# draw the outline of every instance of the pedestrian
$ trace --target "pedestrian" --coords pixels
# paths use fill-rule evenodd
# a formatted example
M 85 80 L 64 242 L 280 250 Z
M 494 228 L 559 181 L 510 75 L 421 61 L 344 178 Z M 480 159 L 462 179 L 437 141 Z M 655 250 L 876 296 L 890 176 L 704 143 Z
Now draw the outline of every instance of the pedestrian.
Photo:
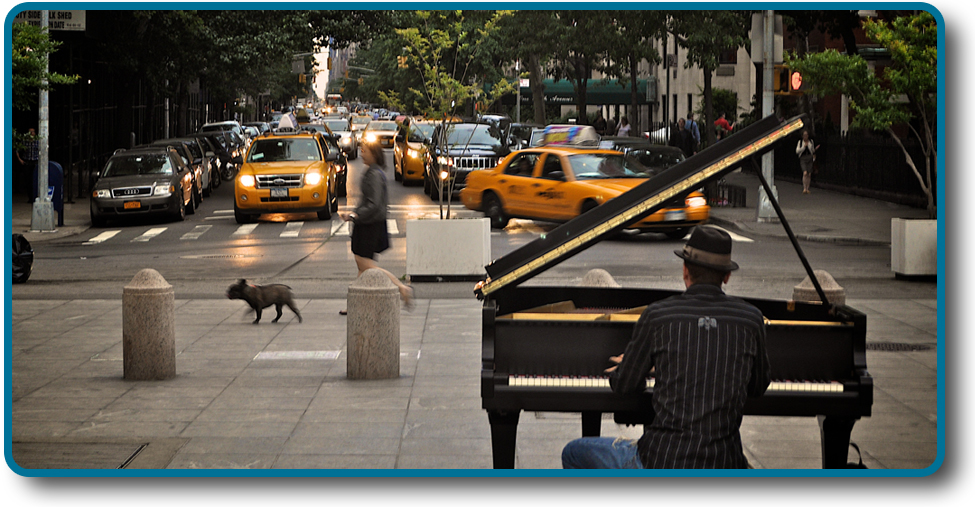
M 618 125 L 618 117 L 614 118 L 607 118 L 607 125 L 605 131 L 607 136 L 613 136 L 617 135 Z
M 722 112 L 714 123 L 716 129 L 716 133 L 719 140 L 722 139 L 732 132 L 731 131 L 734 127 L 734 123 L 729 123 L 724 112 Z
M 762 312 L 744 300 L 726 295 L 722 289 L 738 266 L 731 258 L 732 241 L 727 232 L 712 226 L 697 226 L 682 250 L 674 250 L 684 261 L 682 274 L 686 289 L 685 293 L 652 303 L 643 311 L 623 354 L 609 358 L 616 365 L 607 370 L 612 391 L 619 394 L 636 394 L 645 391 L 648 375 L 655 379 L 650 402 L 655 415 L 638 441 L 605 437 L 585 437 L 571 441 L 562 451 L 563 468 L 630 468 L 681 469 L 748 468 L 748 462 L 742 451 L 740 427 L 747 398 L 762 396 L 769 385 L 771 373 L 765 345 L 765 326 Z
M 33 203 L 37 196 L 36 184 L 37 186 L 37 166 L 39 158 L 39 142 L 34 128 L 29 128 L 28 133 L 28 139 L 24 146 L 23 154 L 19 151 L 14 151 L 19 163 L 26 168 L 26 172 L 33 181 L 32 194 L 28 202 Z
M 677 145 L 687 157 L 694 155 L 694 142 L 693 137 L 687 126 L 687 122 L 681 117 L 678 122 L 678 128 Z
M 691 134 L 693 139 L 692 153 L 696 153 L 701 142 L 699 126 L 695 120 L 693 112 L 689 112 L 688 114 L 686 127 Z
M 814 162 L 816 157 L 815 153 L 817 148 L 810 138 L 808 130 L 804 130 L 802 134 L 802 138 L 798 143 L 796 149 L 796 153 L 799 158 L 800 165 L 802 173 L 803 194 L 809 194 L 812 174 L 814 169 Z
M 606 132 L 607 128 L 607 123 L 601 112 L 597 116 L 595 122 L 594 120 L 593 126 L 598 134 L 601 136 L 608 135 Z
M 385 156 L 382 147 L 378 144 L 364 145 L 361 154 L 366 169 L 360 181 L 361 196 L 358 204 L 353 212 L 340 215 L 343 220 L 351 223 L 351 248 L 360 277 L 367 269 L 380 269 L 398 287 L 401 298 L 407 310 L 412 310 L 414 304 L 412 288 L 401 282 L 395 275 L 377 265 L 375 255 L 388 249 L 390 245 L 387 225 L 388 191 L 385 172 Z M 341 310 L 341 314 L 345 315 L 347 310 Z
M 631 128 L 628 121 L 627 117 L 620 118 L 620 126 L 616 136 L 629 137 L 630 135 Z

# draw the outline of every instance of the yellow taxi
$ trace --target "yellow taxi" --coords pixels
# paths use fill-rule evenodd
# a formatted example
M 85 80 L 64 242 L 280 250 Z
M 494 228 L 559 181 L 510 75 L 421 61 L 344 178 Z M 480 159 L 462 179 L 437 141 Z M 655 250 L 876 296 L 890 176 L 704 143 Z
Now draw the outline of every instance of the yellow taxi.
M 425 176 L 425 169 L 429 161 L 428 148 L 428 143 L 438 122 L 428 121 L 411 121 L 408 127 L 400 129 L 395 138 L 394 147 L 394 180 L 402 182 L 404 186 L 423 183 Z
M 460 199 L 466 208 L 484 212 L 490 220 L 493 228 L 504 228 L 512 217 L 544 221 L 565 222 L 596 207 L 639 185 L 655 174 L 653 170 L 642 165 L 636 158 L 615 150 L 558 146 L 545 146 L 516 151 L 504 158 L 494 169 L 474 171 L 468 176 L 466 187 L 460 191 Z M 631 227 L 642 232 L 659 232 L 673 238 L 683 237 L 690 228 L 707 220 L 710 209 L 702 192 L 694 191 L 685 198 L 645 218 Z
M 336 175 L 340 158 L 340 150 L 336 145 L 328 143 L 324 135 L 317 131 L 280 130 L 267 132 L 254 139 L 236 179 L 234 209 L 236 221 L 240 223 L 254 222 L 262 213 L 304 213 L 315 212 L 320 220 L 329 220 L 338 207 Z

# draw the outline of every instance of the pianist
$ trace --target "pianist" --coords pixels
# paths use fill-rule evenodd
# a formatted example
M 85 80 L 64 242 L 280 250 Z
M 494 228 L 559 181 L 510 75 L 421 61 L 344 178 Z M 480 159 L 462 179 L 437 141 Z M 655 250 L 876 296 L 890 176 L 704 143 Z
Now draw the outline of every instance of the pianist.
M 651 468 L 662 469 L 719 468 L 748 468 L 739 433 L 746 398 L 762 396 L 770 382 L 770 369 L 765 347 L 765 331 L 762 313 L 757 308 L 737 298 L 725 295 L 721 287 L 739 266 L 731 260 L 731 238 L 725 231 L 711 226 L 697 226 L 682 250 L 674 252 L 684 260 L 683 277 L 687 289 L 684 293 L 652 304 L 642 313 L 624 353 L 609 360 L 619 364 L 607 370 L 613 391 L 620 394 L 640 392 L 646 388 L 648 376 L 653 375 L 655 381 L 651 403 L 656 415 L 637 442 L 606 437 L 585 437 L 568 443 L 562 453 L 563 468 Z

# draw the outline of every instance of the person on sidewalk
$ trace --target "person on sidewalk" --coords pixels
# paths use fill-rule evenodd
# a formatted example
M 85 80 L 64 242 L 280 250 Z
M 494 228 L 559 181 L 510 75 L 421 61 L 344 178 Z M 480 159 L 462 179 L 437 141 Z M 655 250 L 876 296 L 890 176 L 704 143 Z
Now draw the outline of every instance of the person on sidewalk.
M 796 153 L 799 158 L 800 165 L 802 173 L 803 194 L 809 194 L 812 174 L 814 169 L 815 154 L 816 148 L 811 139 L 808 130 L 804 130 L 802 134 L 802 138 L 798 143 L 796 149 Z
M 367 269 L 380 269 L 398 287 L 401 298 L 408 310 L 412 310 L 414 304 L 413 297 L 413 290 L 388 271 L 379 267 L 375 260 L 375 254 L 380 253 L 389 248 L 389 236 L 387 225 L 388 189 L 384 170 L 386 165 L 383 149 L 378 143 L 362 147 L 361 157 L 367 168 L 360 181 L 361 197 L 355 211 L 340 215 L 344 221 L 352 222 L 351 247 L 360 277 Z M 342 310 L 343 315 L 347 312 Z
M 607 369 L 612 390 L 619 394 L 635 394 L 645 391 L 648 375 L 655 378 L 651 403 L 656 415 L 652 423 L 645 425 L 644 435 L 637 441 L 604 437 L 585 437 L 571 441 L 562 451 L 563 468 L 571 469 L 612 468 L 685 469 L 748 468 L 748 463 L 742 449 L 740 430 L 746 398 L 763 395 L 770 382 L 770 366 L 766 351 L 764 318 L 758 309 L 738 298 L 728 296 L 720 289 L 738 266 L 731 258 L 732 241 L 727 232 L 712 226 L 697 226 L 682 250 L 674 250 L 683 260 L 684 293 L 649 305 L 640 317 L 624 353 L 609 360 L 617 365 Z
M 624 117 L 620 119 L 620 125 L 616 136 L 625 137 L 629 137 L 631 130 L 628 119 L 624 115 Z
M 700 133 L 699 127 L 697 123 L 694 119 L 694 114 L 691 112 L 689 112 L 687 118 L 686 126 L 688 130 L 691 134 L 693 138 L 693 142 L 692 153 L 697 153 L 701 142 Z

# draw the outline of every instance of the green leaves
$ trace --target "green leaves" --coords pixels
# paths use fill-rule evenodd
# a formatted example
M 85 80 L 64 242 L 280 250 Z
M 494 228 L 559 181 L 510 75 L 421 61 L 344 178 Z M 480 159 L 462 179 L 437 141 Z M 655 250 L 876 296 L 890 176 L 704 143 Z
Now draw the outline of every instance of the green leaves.
M 37 92 L 41 89 L 50 89 L 52 84 L 73 84 L 79 77 L 50 72 L 46 70 L 49 55 L 59 48 L 60 43 L 50 40 L 48 33 L 37 27 L 24 23 L 13 23 L 12 28 L 12 65 L 11 69 L 12 79 L 12 106 L 18 110 L 29 110 L 36 105 Z

